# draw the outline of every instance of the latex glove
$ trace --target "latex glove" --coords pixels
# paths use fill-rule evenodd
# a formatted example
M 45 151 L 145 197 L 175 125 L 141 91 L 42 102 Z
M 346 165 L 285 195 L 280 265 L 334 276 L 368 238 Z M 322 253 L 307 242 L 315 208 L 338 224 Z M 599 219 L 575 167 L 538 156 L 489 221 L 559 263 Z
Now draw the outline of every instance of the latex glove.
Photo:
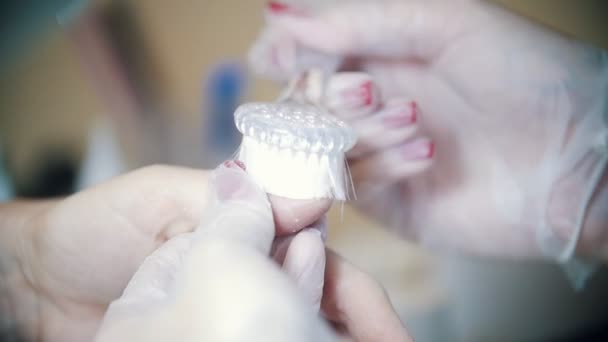
M 215 199 L 207 210 L 200 227 L 195 232 L 181 235 L 170 240 L 145 260 L 119 299 L 110 305 L 96 341 L 166 341 L 178 339 L 184 341 L 328 341 L 333 339 L 328 328 L 292 284 L 288 277 L 268 257 L 275 234 L 271 206 L 264 193 L 240 169 L 221 168 L 214 173 L 211 183 Z
M 335 336 L 317 314 L 317 308 L 311 305 L 310 298 L 297 289 L 290 278 L 268 257 L 275 233 L 272 211 L 266 196 L 239 167 L 216 169 L 211 180 L 214 195 L 211 206 L 207 209 L 200 227 L 195 232 L 180 235 L 170 240 L 145 260 L 119 299 L 110 306 L 96 341 L 164 341 L 177 339 L 183 341 L 335 341 Z M 344 327 L 345 331 L 359 341 L 375 341 L 379 336 L 392 341 L 409 340 L 382 291 L 370 278 L 350 266 L 330 252 L 327 273 L 328 284 L 323 306 L 327 317 Z M 297 274 L 310 273 L 320 266 L 322 279 L 325 266 L 324 250 L 319 232 L 314 232 L 315 228 L 309 228 L 293 238 L 284 266 Z M 288 258 L 312 252 L 292 251 L 296 245 L 308 246 L 324 255 L 322 265 L 287 262 Z M 306 283 L 309 278 L 305 275 L 295 278 L 297 284 Z M 369 309 L 376 314 L 371 320 L 368 316 Z M 316 241 L 320 241 L 320 251 L 316 247 Z M 297 271 L 303 264 L 305 271 Z M 354 295 L 359 296 L 361 300 L 353 299 Z
M 267 10 L 267 26 L 251 51 L 251 61 L 255 70 L 269 78 L 284 80 L 318 63 L 323 70 L 362 71 L 358 73 L 338 73 L 329 79 L 322 104 L 354 126 L 361 138 L 348 158 L 358 198 L 355 204 L 409 238 L 443 249 L 457 249 L 477 254 L 517 257 L 550 257 L 564 261 L 571 258 L 576 247 L 582 255 L 599 255 L 605 250 L 608 216 L 608 174 L 601 179 L 607 160 L 606 98 L 608 93 L 608 64 L 605 52 L 578 42 L 541 27 L 489 3 L 471 0 L 423 1 L 344 1 L 315 6 L 313 2 L 271 3 Z M 310 58 L 322 54 L 326 58 Z
M 110 302 L 119 297 L 136 270 L 147 256 L 172 237 L 191 231 L 200 223 L 201 215 L 209 200 L 207 187 L 210 173 L 206 171 L 164 166 L 150 166 L 119 177 L 61 200 L 43 201 L 18 201 L 0 205 L 0 297 L 9 299 L 8 311 L 0 301 L 0 319 L 8 317 L 25 340 L 56 341 L 91 341 Z M 274 196 L 269 199 L 273 205 L 273 213 L 277 235 L 292 234 L 318 220 L 331 205 L 331 201 L 295 201 Z

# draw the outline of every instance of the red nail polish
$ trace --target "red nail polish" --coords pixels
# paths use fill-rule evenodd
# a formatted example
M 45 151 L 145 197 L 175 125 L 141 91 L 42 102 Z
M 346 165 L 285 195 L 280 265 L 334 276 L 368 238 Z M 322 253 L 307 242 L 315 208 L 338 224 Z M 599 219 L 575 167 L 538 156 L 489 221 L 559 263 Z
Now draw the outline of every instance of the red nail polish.
M 372 83 L 371 81 L 367 81 L 361 85 L 362 93 L 363 98 L 365 107 L 366 106 L 368 106 L 372 104 Z
M 289 10 L 289 6 L 280 2 L 270 1 L 269 3 L 268 1 L 267 7 L 269 10 L 275 13 L 280 13 Z
M 400 112 L 395 115 L 387 116 L 381 119 L 383 123 L 390 128 L 399 128 L 411 125 L 416 122 L 416 117 L 415 113 Z
M 303 16 L 305 13 L 302 11 L 295 9 L 291 6 L 287 4 L 280 2 L 275 1 L 271 1 L 267 3 L 267 8 L 271 13 L 276 14 L 283 14 L 296 15 Z
M 414 121 L 416 120 L 418 111 L 418 106 L 416 102 L 415 101 L 411 101 L 413 102 L 410 102 L 411 112 L 412 110 L 412 115 L 414 119 Z
M 409 103 L 409 108 L 407 108 L 403 111 L 398 112 L 387 115 L 382 118 L 383 123 L 390 128 L 398 128 L 407 126 L 412 125 L 416 123 L 418 114 L 417 111 L 417 105 L 414 101 Z
M 428 157 L 429 159 L 433 157 L 435 152 L 435 144 L 436 143 L 432 142 L 429 144 Z
M 435 152 L 435 147 L 434 143 L 424 140 L 420 140 L 422 141 L 413 142 L 406 144 L 403 150 L 403 157 L 407 160 L 415 160 L 428 159 L 432 158 Z
M 239 160 L 235 160 L 234 163 L 244 171 L 246 171 L 246 167 L 244 163 L 243 162 Z
M 244 163 L 242 161 L 236 160 L 228 160 L 223 163 L 223 166 L 227 168 L 231 168 L 236 169 L 234 168 L 239 168 L 244 171 L 246 171 L 246 167 Z

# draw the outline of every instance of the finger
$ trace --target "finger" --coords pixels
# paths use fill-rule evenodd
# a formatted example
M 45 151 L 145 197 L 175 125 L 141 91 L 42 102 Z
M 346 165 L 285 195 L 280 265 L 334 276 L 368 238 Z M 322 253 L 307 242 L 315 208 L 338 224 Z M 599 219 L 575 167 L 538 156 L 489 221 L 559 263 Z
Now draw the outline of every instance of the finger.
M 202 239 L 206 239 L 210 237 L 219 237 L 234 241 L 254 247 L 264 254 L 268 254 L 275 235 L 275 231 L 271 206 L 266 194 L 253 180 L 246 172 L 243 164 L 237 161 L 226 161 L 211 173 L 209 197 L 210 204 L 203 214 L 200 226 L 195 233 Z
M 175 275 L 178 269 L 182 266 L 184 258 L 192 246 L 192 233 L 177 236 L 171 239 L 159 247 L 156 251 L 146 258 L 131 279 L 124 291 L 119 301 L 113 304 L 113 314 L 117 314 L 121 307 L 132 305 L 137 302 L 141 303 L 165 299 L 174 280 Z
M 335 72 L 339 68 L 342 63 L 342 57 L 330 55 L 311 49 L 307 49 L 298 44 L 292 35 L 281 28 L 271 26 L 264 29 L 248 53 L 248 60 L 254 72 L 273 80 L 285 82 L 298 73 L 307 71 L 312 68 L 320 70 L 327 74 Z
M 190 308 L 186 311 L 190 317 L 196 317 L 197 335 L 192 340 L 208 341 L 229 340 L 242 341 L 331 341 L 330 333 L 294 286 L 292 282 L 266 255 L 262 255 L 251 249 L 241 248 L 229 241 L 205 240 L 200 246 L 193 250 L 192 255 L 186 261 L 184 269 L 177 283 L 177 306 Z
M 278 236 L 275 239 L 272 246 L 271 255 L 272 257 L 278 264 L 283 265 L 284 260 L 291 242 L 294 238 L 300 232 L 296 232 L 296 233 L 288 235 Z M 322 241 L 326 241 L 327 235 L 327 229 L 326 216 L 324 216 L 318 221 L 305 228 L 314 229 L 320 233 Z
M 405 99 L 393 99 L 385 104 L 379 111 L 367 117 L 352 121 L 351 125 L 357 134 L 358 138 L 357 143 L 352 150 L 347 153 L 347 157 L 351 160 L 359 159 L 366 155 L 387 149 L 394 146 L 403 145 L 412 138 L 418 130 L 418 112 L 416 102 Z
M 328 80 L 324 97 L 324 103 L 327 108 L 338 117 L 344 120 L 348 121 L 371 114 L 377 109 L 380 103 L 380 93 L 378 88 L 369 74 L 360 72 L 342 72 L 334 75 Z
M 281 263 L 284 270 L 296 283 L 315 311 L 319 310 L 323 290 L 325 263 L 325 250 L 323 233 L 324 227 L 312 228 L 305 229 L 298 233 L 289 241 L 285 241 L 284 244 L 289 244 L 288 248 L 280 248 L 277 258 L 284 254 L 283 259 Z M 318 224 L 324 226 L 324 221 Z
M 272 205 L 276 232 L 276 236 L 282 236 L 292 234 L 301 230 L 311 225 L 323 217 L 333 204 L 333 200 L 329 199 L 296 200 L 274 195 L 268 195 Z
M 292 5 L 282 4 L 282 6 L 270 5 L 267 10 L 270 23 L 279 27 L 292 34 L 299 44 L 328 53 L 340 55 L 360 55 L 390 57 L 430 58 L 438 54 L 450 39 L 464 30 L 466 23 L 460 20 L 460 13 L 466 13 L 467 1 L 384 1 L 380 2 L 349 2 L 321 10 L 315 14 Z
M 148 233 L 155 235 L 155 240 L 161 243 L 179 234 L 194 230 L 200 221 L 200 216 L 209 201 L 207 195 L 210 171 L 160 165 L 155 165 L 142 168 L 90 189 L 86 192 L 101 192 L 112 207 L 124 216 L 129 218 L 132 224 Z
M 118 341 L 129 340 L 164 341 L 168 340 L 217 341 L 221 340 L 240 341 L 267 341 L 271 342 L 290 341 L 300 342 L 309 341 L 334 341 L 333 336 L 327 327 L 305 301 L 285 274 L 263 254 L 253 248 L 249 248 L 237 241 L 216 236 L 209 236 L 205 239 L 191 239 L 190 243 L 180 255 L 178 268 L 171 269 L 171 280 L 166 292 L 159 296 L 149 290 L 145 297 L 133 298 L 124 297 L 112 304 L 99 331 L 96 341 Z M 162 258 L 152 267 L 142 266 L 142 271 L 150 274 L 140 280 L 153 284 L 161 274 L 155 273 L 169 270 L 163 263 L 167 258 Z M 177 241 L 171 240 L 157 252 L 166 257 L 173 241 Z M 144 284 L 148 289 L 150 284 Z
M 305 229 L 297 234 L 291 242 L 284 260 L 283 267 L 285 271 L 296 283 L 296 284 L 315 311 L 319 311 L 324 281 L 325 259 L 325 247 L 320 232 L 313 229 Z
M 230 160 L 225 162 L 214 174 L 215 186 L 220 192 L 224 192 L 233 193 L 237 196 L 241 196 L 240 200 L 245 200 L 251 204 L 263 205 L 269 201 L 272 211 L 275 229 L 274 233 L 278 236 L 292 234 L 318 221 L 329 209 L 333 202 L 331 199 L 322 199 L 296 200 L 274 195 L 268 195 L 261 190 L 246 173 L 246 165 L 239 161 L 234 161 Z M 268 241 L 264 240 L 265 245 Z
M 249 52 L 248 57 L 249 63 L 254 72 L 265 77 L 275 81 L 287 81 L 288 77 L 296 73 L 296 43 L 293 37 L 286 32 L 272 27 L 267 27 L 261 33 Z
M 135 338 L 126 338 L 130 335 L 138 335 L 133 329 L 124 329 L 122 324 L 135 318 L 146 317 L 141 315 L 141 312 L 154 313 L 171 298 L 171 294 L 179 269 L 183 267 L 184 261 L 192 247 L 192 233 L 177 236 L 166 242 L 153 253 L 145 259 L 128 283 L 121 296 L 112 302 L 106 311 L 101 325 L 98 330 L 96 341 L 116 341 L 114 335 L 120 336 L 120 340 L 139 340 Z
M 350 336 L 356 341 L 364 342 L 369 341 L 412 341 L 393 308 L 384 290 L 380 284 L 368 275 L 354 267 L 332 251 L 326 250 L 327 261 L 325 275 L 325 284 L 321 306 L 323 312 L 329 320 L 343 327 Z
M 434 143 L 429 138 L 418 138 L 412 141 L 408 141 L 402 145 L 395 146 L 352 162 L 349 167 L 353 178 L 358 185 L 359 190 L 368 186 L 375 187 L 387 185 L 403 179 L 425 170 L 432 164 L 435 151 Z
M 183 256 L 190 248 L 194 237 L 200 239 L 221 238 L 249 245 L 256 246 L 263 251 L 269 246 L 274 236 L 272 218 L 270 206 L 264 192 L 256 186 L 240 166 L 233 162 L 226 162 L 219 167 L 210 174 L 210 186 L 208 194 L 209 206 L 201 219 L 199 214 L 199 228 L 195 234 L 181 234 L 169 240 L 158 248 L 155 252 L 146 258 L 126 288 L 122 299 L 143 294 L 155 296 L 165 295 L 177 268 L 181 266 Z M 177 169 L 165 168 L 162 173 L 166 176 Z M 188 170 L 179 170 L 183 175 L 187 174 Z M 205 197 L 202 193 L 198 197 Z

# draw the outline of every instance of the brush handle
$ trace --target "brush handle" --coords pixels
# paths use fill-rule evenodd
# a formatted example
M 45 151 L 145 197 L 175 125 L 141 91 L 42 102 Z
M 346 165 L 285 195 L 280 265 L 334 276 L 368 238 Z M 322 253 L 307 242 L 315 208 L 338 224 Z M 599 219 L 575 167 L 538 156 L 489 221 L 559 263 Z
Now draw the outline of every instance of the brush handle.
M 276 101 L 279 102 L 285 102 L 289 101 L 298 102 L 306 104 L 312 104 L 321 107 L 323 96 L 330 73 L 318 68 L 312 68 L 308 70 L 297 74 L 291 79 Z

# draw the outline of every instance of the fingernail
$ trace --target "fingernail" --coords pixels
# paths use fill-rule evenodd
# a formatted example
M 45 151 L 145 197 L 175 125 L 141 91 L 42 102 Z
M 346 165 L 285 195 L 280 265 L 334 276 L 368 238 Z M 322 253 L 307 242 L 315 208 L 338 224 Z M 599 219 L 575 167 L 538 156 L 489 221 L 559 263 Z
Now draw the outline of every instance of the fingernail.
M 407 126 L 412 125 L 417 122 L 417 107 L 415 102 L 411 102 L 407 109 L 399 109 L 395 112 L 388 114 L 382 118 L 382 122 L 389 128 L 398 128 Z
M 361 85 L 363 101 L 365 106 L 368 106 L 372 104 L 372 81 L 368 81 Z
M 435 152 L 435 145 L 432 141 L 425 139 L 420 139 L 420 140 L 408 143 L 404 147 L 402 151 L 403 157 L 407 160 L 414 160 L 429 159 L 433 157 Z
M 267 3 L 267 8 L 270 13 L 280 15 L 288 15 L 305 16 L 305 12 L 299 9 L 297 9 L 292 6 L 291 5 L 280 2 L 275 1 L 271 1 Z
M 416 113 L 418 109 L 416 108 L 418 107 L 416 102 L 415 101 L 411 101 L 410 103 L 410 107 L 413 113 Z
M 252 197 L 252 194 L 255 194 L 256 190 L 252 181 L 248 177 L 245 166 L 241 161 L 235 160 L 227 160 L 219 168 L 214 171 L 213 184 L 219 201 L 237 200 L 248 199 Z
M 224 168 L 225 167 L 228 168 L 232 168 L 234 169 L 239 168 L 244 171 L 246 171 L 246 167 L 244 163 L 242 161 L 238 160 L 228 160 L 223 163 Z
M 342 98 L 344 103 L 349 103 L 351 107 L 366 107 L 371 105 L 374 101 L 374 97 L 373 84 L 371 80 L 367 80 L 357 86 L 353 88 L 347 88 L 342 90 L 340 94 Z

